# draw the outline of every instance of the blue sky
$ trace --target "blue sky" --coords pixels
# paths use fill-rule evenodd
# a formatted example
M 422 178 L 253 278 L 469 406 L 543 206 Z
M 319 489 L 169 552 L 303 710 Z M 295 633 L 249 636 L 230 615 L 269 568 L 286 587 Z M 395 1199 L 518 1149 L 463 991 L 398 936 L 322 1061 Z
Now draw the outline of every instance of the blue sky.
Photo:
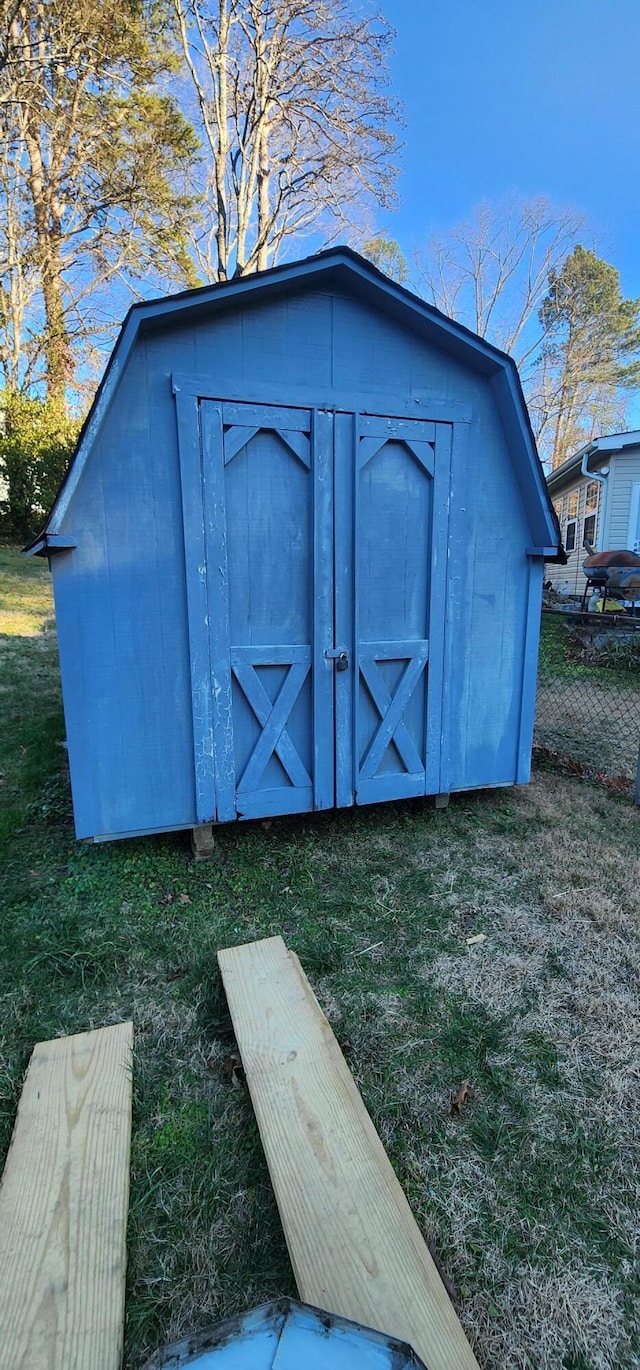
M 426 238 L 431 228 L 448 226 L 465 217 L 482 198 L 495 199 L 510 191 L 546 195 L 559 204 L 584 211 L 594 229 L 596 250 L 620 270 L 622 289 L 626 296 L 640 296 L 640 0 L 540 0 L 526 5 L 520 0 L 380 0 L 380 7 L 397 32 L 392 71 L 393 87 L 405 106 L 403 173 L 400 183 L 401 208 L 380 224 L 409 252 Z

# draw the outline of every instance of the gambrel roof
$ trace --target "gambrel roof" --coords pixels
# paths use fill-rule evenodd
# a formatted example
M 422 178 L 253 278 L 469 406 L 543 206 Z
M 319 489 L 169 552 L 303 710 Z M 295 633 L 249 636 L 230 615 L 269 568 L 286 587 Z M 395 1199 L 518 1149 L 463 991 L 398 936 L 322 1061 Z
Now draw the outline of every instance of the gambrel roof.
M 487 378 L 500 414 L 520 491 L 529 515 L 530 526 L 537 531 L 535 553 L 554 559 L 560 545 L 560 530 L 546 484 L 516 366 L 511 357 L 383 274 L 370 262 L 347 246 L 337 246 L 309 257 L 245 276 L 133 305 L 126 316 L 91 409 L 81 432 L 74 457 L 43 532 L 27 550 L 45 555 L 65 545 L 61 525 L 67 505 L 82 476 L 93 443 L 116 392 L 139 334 L 171 322 L 182 322 L 247 299 L 257 303 L 274 295 L 335 285 L 384 312 L 395 321 Z

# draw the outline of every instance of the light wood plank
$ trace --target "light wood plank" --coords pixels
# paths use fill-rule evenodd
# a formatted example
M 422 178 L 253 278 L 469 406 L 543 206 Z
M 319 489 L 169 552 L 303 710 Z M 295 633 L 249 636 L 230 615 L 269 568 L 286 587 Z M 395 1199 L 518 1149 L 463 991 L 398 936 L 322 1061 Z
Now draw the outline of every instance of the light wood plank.
M 294 955 L 278 937 L 218 952 L 220 967 L 300 1296 L 308 1302 L 408 1341 L 432 1370 L 477 1370 L 477 1364 L 401 1188 L 333 1034 Z
M 28 1069 L 0 1190 L 0 1370 L 118 1370 L 122 1355 L 131 1125 L 133 1026 L 131 1022 L 35 1045 Z

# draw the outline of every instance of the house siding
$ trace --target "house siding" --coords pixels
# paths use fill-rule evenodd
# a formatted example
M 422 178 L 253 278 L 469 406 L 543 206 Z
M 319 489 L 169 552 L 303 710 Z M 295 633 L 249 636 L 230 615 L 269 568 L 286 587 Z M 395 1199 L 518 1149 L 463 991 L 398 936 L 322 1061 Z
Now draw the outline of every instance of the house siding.
M 573 481 L 559 494 L 553 495 L 553 501 L 558 513 L 561 529 L 563 545 L 566 541 L 569 499 L 575 491 L 578 495 L 578 503 L 575 550 L 568 554 L 567 566 L 548 564 L 545 570 L 545 577 L 559 592 L 574 595 L 582 595 L 585 582 L 582 568 L 586 553 L 583 546 L 587 488 L 594 476 L 590 475 Z M 603 486 L 599 490 L 594 546 L 599 550 L 601 546 L 603 495 Z
M 606 546 L 610 548 L 627 548 L 629 536 L 629 524 L 632 483 L 640 481 L 640 447 L 615 457 L 611 464 L 611 473 L 609 480 L 608 508 L 605 532 L 606 538 Z
M 590 468 L 594 474 L 608 466 L 610 473 L 607 480 L 607 486 L 600 489 L 594 545 L 598 551 L 624 549 L 629 546 L 629 521 L 633 484 L 640 481 L 640 446 L 628 448 L 619 452 L 603 453 L 597 465 L 592 463 Z M 586 492 L 591 477 L 574 476 L 573 480 L 569 477 L 560 492 L 552 493 L 552 499 L 559 513 L 563 543 L 566 539 L 568 501 L 571 493 L 579 492 L 576 549 L 569 554 L 566 567 L 547 564 L 544 577 L 559 591 L 571 595 L 582 595 L 586 583 L 582 567 L 586 555 L 583 546 Z

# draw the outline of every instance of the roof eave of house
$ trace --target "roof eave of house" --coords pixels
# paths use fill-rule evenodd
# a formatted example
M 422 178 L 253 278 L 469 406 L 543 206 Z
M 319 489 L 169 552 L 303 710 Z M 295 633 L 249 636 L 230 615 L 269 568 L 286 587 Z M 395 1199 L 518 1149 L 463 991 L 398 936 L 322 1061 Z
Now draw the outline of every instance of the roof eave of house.
M 580 449 L 546 477 L 548 489 L 552 491 L 561 486 L 575 474 L 579 474 L 585 457 L 590 457 L 597 449 L 597 440 L 584 446 Z
M 631 430 L 621 433 L 602 435 L 586 444 L 546 477 L 550 493 L 561 487 L 569 479 L 580 472 L 586 457 L 587 461 L 594 456 L 603 458 L 621 452 L 630 447 L 640 446 L 640 430 Z

